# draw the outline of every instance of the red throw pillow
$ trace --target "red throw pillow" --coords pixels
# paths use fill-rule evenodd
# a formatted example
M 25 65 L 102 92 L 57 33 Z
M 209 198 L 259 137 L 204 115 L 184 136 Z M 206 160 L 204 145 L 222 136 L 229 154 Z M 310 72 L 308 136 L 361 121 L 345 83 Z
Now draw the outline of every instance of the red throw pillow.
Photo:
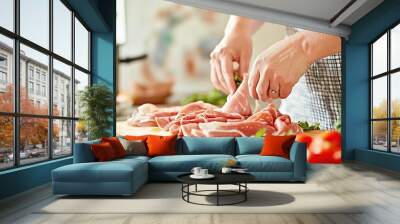
M 146 141 L 148 149 L 148 156 L 155 157 L 153 156 L 170 155 L 175 155 L 176 153 L 176 141 L 177 137 L 178 136 L 175 135 L 171 136 L 148 136 Z
M 113 148 L 111 144 L 107 142 L 103 142 L 98 144 L 93 144 L 91 145 L 91 149 L 97 161 L 103 162 L 104 161 L 108 161 L 116 159 L 117 157 Z
M 278 156 L 283 157 L 289 159 L 290 149 L 296 137 L 296 135 L 279 136 L 267 135 L 266 137 L 265 135 L 263 147 L 260 153 L 260 155 L 265 156 Z
M 125 157 L 126 155 L 126 151 L 121 143 L 117 137 L 103 137 L 101 140 L 101 142 L 106 142 L 110 143 L 110 144 L 115 152 L 115 154 L 118 158 Z

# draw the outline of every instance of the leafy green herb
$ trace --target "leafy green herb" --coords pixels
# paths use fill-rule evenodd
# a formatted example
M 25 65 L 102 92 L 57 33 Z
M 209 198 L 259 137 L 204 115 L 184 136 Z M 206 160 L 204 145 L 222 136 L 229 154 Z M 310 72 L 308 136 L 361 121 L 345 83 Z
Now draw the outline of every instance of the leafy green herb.
M 181 101 L 181 105 L 185 105 L 193 102 L 202 101 L 206 103 L 209 103 L 218 106 L 222 106 L 225 104 L 227 97 L 225 94 L 217 90 L 213 90 L 207 93 L 196 93 L 189 96 L 185 98 Z
M 341 121 L 339 120 L 337 121 L 336 121 L 335 125 L 335 129 L 340 132 L 341 132 Z
M 304 131 L 320 130 L 320 124 L 318 123 L 310 124 L 306 121 L 299 121 L 298 124 L 303 130 Z
M 260 129 L 256 132 L 255 137 L 264 137 L 266 132 L 266 128 L 262 128 Z
M 234 77 L 235 84 L 237 88 L 240 86 L 243 80 L 241 79 L 239 75 L 235 74 Z

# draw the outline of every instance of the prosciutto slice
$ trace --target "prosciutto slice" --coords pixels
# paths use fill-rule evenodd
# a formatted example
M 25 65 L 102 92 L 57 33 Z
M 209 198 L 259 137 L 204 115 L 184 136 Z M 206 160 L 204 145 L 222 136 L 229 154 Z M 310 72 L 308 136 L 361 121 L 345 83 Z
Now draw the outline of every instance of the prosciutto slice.
M 208 137 L 220 137 L 233 136 L 237 137 L 244 136 L 251 136 L 255 135 L 258 130 L 264 128 L 266 134 L 273 134 L 276 130 L 274 126 L 267 125 L 263 122 L 253 121 L 241 121 L 239 122 L 217 122 L 203 123 L 199 124 L 199 128 L 203 131 L 204 135 Z
M 233 95 L 228 96 L 227 102 L 225 104 L 222 108 L 221 110 L 224 112 L 231 113 L 236 113 L 240 114 L 244 116 L 249 116 L 252 114 L 252 110 L 248 99 L 249 97 L 248 86 L 247 82 L 248 78 L 248 75 L 244 75 L 244 79 L 239 87 Z
M 242 83 L 234 94 L 228 97 L 226 104 L 222 108 L 200 101 L 188 104 L 184 106 L 180 106 L 165 108 L 160 108 L 151 104 L 145 104 L 139 107 L 128 121 L 128 125 L 139 127 L 158 127 L 177 135 L 182 136 L 205 137 L 227 137 L 254 136 L 260 129 L 264 130 L 264 135 L 279 135 L 296 134 L 302 132 L 300 126 L 290 120 L 290 116 L 280 113 L 278 109 L 272 104 L 253 114 L 248 98 L 249 98 L 247 83 L 247 74 Z

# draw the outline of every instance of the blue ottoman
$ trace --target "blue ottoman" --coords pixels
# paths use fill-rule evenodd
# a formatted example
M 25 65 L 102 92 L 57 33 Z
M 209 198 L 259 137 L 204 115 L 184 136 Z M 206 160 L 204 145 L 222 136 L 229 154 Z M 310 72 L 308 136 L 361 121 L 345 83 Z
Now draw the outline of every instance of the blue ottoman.
M 139 156 L 133 156 L 117 160 L 106 162 L 99 162 L 77 163 L 61 167 L 58 168 L 52 171 L 53 183 L 53 193 L 56 194 L 79 195 L 131 195 L 137 191 L 141 186 L 147 182 L 148 178 L 148 170 L 147 157 Z

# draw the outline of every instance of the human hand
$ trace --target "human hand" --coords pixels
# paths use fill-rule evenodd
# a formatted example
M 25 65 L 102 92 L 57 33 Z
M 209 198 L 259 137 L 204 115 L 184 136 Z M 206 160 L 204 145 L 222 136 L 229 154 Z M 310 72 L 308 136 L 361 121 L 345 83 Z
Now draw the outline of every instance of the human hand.
M 311 63 L 310 62 L 308 57 L 302 48 L 302 44 L 301 39 L 298 39 L 289 37 L 278 42 L 257 56 L 256 60 L 253 65 L 250 74 L 248 85 L 250 96 L 257 100 L 267 101 L 271 99 L 288 97 L 292 90 L 293 86 L 297 83 L 300 78 L 306 71 Z
M 228 95 L 232 94 L 236 91 L 236 87 L 234 79 L 234 62 L 237 62 L 239 65 L 239 75 L 243 80 L 243 74 L 248 73 L 249 65 L 252 52 L 252 44 L 251 35 L 238 32 L 236 33 L 231 33 L 226 35 L 214 49 L 210 56 L 211 74 L 211 81 L 214 86 L 219 90 L 223 92 Z

